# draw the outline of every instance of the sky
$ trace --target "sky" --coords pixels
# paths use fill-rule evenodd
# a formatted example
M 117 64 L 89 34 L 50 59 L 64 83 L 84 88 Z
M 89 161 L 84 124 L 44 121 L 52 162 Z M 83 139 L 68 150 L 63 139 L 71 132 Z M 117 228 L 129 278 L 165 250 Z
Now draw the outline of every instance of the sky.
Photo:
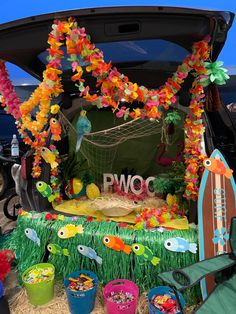
M 74 0 L 13 0 L 9 1 L 3 0 L 1 3 L 0 23 L 8 22 L 13 20 L 40 14 L 49 13 L 56 11 L 60 11 L 72 9 L 99 7 L 115 6 L 138 5 L 153 5 L 174 6 L 198 8 L 217 10 L 224 10 L 236 13 L 236 1 L 234 0 L 181 0 L 158 1 L 144 0 L 121 0 L 117 1 L 113 0 L 88 0 L 84 1 Z M 236 17 L 234 24 L 229 32 L 227 42 L 218 59 L 224 61 L 224 64 L 229 67 L 236 66 Z M 18 70 L 13 66 L 9 66 L 10 77 L 15 79 L 23 76 L 23 72 Z

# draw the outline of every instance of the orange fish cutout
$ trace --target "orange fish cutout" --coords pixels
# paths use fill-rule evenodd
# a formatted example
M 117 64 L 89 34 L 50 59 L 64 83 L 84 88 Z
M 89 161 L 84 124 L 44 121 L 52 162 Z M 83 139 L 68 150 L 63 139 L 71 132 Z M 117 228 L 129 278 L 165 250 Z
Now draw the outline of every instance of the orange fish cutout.
M 233 170 L 229 169 L 229 168 L 227 169 L 224 163 L 221 161 L 217 159 L 212 158 L 208 158 L 203 161 L 203 165 L 204 165 L 206 169 L 214 173 L 219 175 L 223 175 L 227 178 L 230 179 L 231 175 L 232 177 Z
M 56 141 L 62 140 L 61 139 L 61 126 L 58 120 L 54 118 L 51 118 L 50 121 L 50 127 L 53 137 L 52 139 Z
M 131 246 L 127 245 L 118 237 L 114 236 L 105 236 L 103 239 L 103 244 L 109 248 L 118 251 L 122 251 L 126 254 L 130 254 L 132 249 Z

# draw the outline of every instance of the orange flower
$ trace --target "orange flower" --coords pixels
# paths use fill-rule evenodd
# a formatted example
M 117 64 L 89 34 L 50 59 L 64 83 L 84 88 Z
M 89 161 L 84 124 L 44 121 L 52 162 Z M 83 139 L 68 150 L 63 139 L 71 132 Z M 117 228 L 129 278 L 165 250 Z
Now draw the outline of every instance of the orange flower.
M 97 94 L 91 95 L 88 93 L 83 97 L 89 102 L 93 102 L 97 100 L 98 98 Z

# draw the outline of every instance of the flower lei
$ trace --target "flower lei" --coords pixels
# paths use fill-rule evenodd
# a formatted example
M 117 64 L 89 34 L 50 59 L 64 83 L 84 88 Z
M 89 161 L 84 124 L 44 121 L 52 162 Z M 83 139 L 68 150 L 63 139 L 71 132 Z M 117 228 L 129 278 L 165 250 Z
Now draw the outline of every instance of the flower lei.
M 135 228 L 138 229 L 143 229 L 143 228 L 147 229 L 151 228 L 155 228 L 172 220 L 177 218 L 181 218 L 184 217 L 182 209 L 181 211 L 178 205 L 179 204 L 174 204 L 174 205 L 170 207 L 166 206 L 163 206 L 159 208 L 146 208 L 144 209 L 136 216 L 135 221 Z M 182 210 L 182 214 L 178 214 L 181 212 Z
M 52 97 L 57 96 L 63 91 L 61 84 L 61 60 L 64 56 L 64 52 L 61 48 L 64 42 L 66 43 L 68 59 L 71 63 L 74 74 L 72 78 L 80 92 L 80 96 L 92 104 L 100 108 L 110 106 L 117 117 L 122 117 L 126 118 L 129 116 L 134 119 L 141 117 L 142 118 L 157 119 L 162 116 L 163 109 L 167 110 L 171 104 L 174 104 L 176 100 L 175 95 L 180 89 L 185 79 L 191 71 L 195 71 L 196 75 L 191 91 L 192 97 L 190 108 L 192 114 L 186 118 L 185 124 L 186 130 L 186 142 L 185 153 L 187 169 L 185 179 L 187 185 L 185 195 L 189 199 L 196 199 L 196 194 L 198 189 L 199 173 L 199 166 L 201 165 L 202 159 L 199 147 L 201 135 L 204 131 L 201 119 L 204 93 L 203 86 L 201 79 L 207 72 L 204 62 L 209 59 L 209 37 L 192 45 L 192 51 L 178 67 L 176 72 L 167 81 L 161 88 L 154 90 L 150 90 L 145 87 L 129 81 L 128 77 L 122 74 L 110 63 L 106 63 L 103 57 L 103 53 L 91 43 L 90 38 L 85 32 L 85 28 L 80 28 L 74 19 L 72 17 L 67 21 L 56 21 L 50 34 L 48 40 L 50 47 L 48 50 L 49 54 L 48 60 L 49 62 L 43 74 L 43 81 L 34 92 L 28 101 L 24 102 L 20 107 L 21 121 L 19 124 L 19 130 L 25 142 L 35 149 L 35 161 L 33 171 L 33 176 L 37 177 L 41 174 L 39 148 L 45 145 L 45 139 L 49 134 L 43 129 L 47 125 L 51 101 Z M 95 94 L 91 96 L 89 86 L 85 86 L 82 76 L 84 71 L 77 56 L 80 56 L 87 65 L 85 70 L 97 79 L 97 87 L 100 87 L 100 95 Z M 131 109 L 121 104 L 121 99 L 125 99 L 126 102 L 131 104 L 135 101 L 143 102 L 144 108 Z M 36 120 L 32 120 L 31 116 L 31 112 L 39 104 L 39 110 L 36 116 Z M 34 142 L 28 135 L 28 131 L 35 137 Z M 3 94 L 4 99 L 7 97 Z
M 2 106 L 5 107 L 6 112 L 12 115 L 13 115 L 17 122 L 19 120 L 21 116 L 19 108 L 20 104 L 20 100 L 18 96 L 16 94 L 13 87 L 12 83 L 9 78 L 9 75 L 7 71 L 6 66 L 4 61 L 0 60 L 0 92 L 2 95 Z
M 145 118 L 144 117 L 156 119 L 161 117 L 163 109 L 167 110 L 170 104 L 174 104 L 176 100 L 175 95 L 180 89 L 185 79 L 192 70 L 196 72 L 196 77 L 191 88 L 192 100 L 190 104 L 190 108 L 192 115 L 186 117 L 185 125 L 186 129 L 185 152 L 186 173 L 185 177 L 186 189 L 184 196 L 188 199 L 196 200 L 198 191 L 199 179 L 199 169 L 202 164 L 203 156 L 201 156 L 200 147 L 201 136 L 204 131 L 201 117 L 203 104 L 204 93 L 202 80 L 206 78 L 207 70 L 204 62 L 209 59 L 209 55 L 210 49 L 208 43 L 211 38 L 206 38 L 199 42 L 193 44 L 192 51 L 178 67 L 176 71 L 159 90 L 149 90 L 145 87 L 129 81 L 127 77 L 120 73 L 116 68 L 112 68 L 111 62 L 107 64 L 103 58 L 103 53 L 91 43 L 90 38 L 85 32 L 85 29 L 78 26 L 74 19 L 70 19 L 68 23 L 64 21 L 56 21 L 51 34 L 52 42 L 57 41 L 59 46 L 62 36 L 67 33 L 66 41 L 67 53 L 71 62 L 73 73 L 72 80 L 76 82 L 81 96 L 98 107 L 106 107 L 110 106 L 117 117 Z M 97 80 L 97 86 L 100 86 L 101 95 L 91 95 L 89 86 L 85 86 L 82 76 L 84 71 L 80 64 L 79 55 L 87 65 L 86 71 L 91 73 Z M 135 101 L 139 101 L 144 103 L 144 108 L 130 109 L 123 105 L 120 106 L 121 99 L 125 99 L 126 102 L 131 104 Z

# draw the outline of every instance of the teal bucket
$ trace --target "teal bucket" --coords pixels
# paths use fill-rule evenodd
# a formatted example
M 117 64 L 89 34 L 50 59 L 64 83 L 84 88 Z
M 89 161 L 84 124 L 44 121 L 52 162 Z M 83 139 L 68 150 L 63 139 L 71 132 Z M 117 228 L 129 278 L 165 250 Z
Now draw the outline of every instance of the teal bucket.
M 166 294 L 170 295 L 172 299 L 176 301 L 176 297 L 175 293 L 172 288 L 171 288 L 168 286 L 159 286 L 150 290 L 148 294 L 148 300 L 149 310 L 149 314 L 163 314 L 163 312 L 159 311 L 156 307 L 151 304 L 151 301 L 154 295 L 160 295 L 162 296 Z M 183 297 L 181 293 L 179 291 L 178 293 L 179 301 L 180 301 L 182 308 L 182 310 L 185 306 L 185 302 Z M 175 314 L 181 314 L 181 311 L 180 311 Z
M 90 271 L 84 270 L 83 270 L 76 272 L 72 273 L 65 278 L 64 282 L 64 286 L 66 291 L 69 307 L 71 314 L 88 314 L 92 312 L 94 308 L 98 283 L 98 278 L 95 274 Z M 70 283 L 69 278 L 78 278 L 80 274 L 83 274 L 93 279 L 93 281 L 94 285 L 92 289 L 85 291 L 71 291 L 68 287 Z

